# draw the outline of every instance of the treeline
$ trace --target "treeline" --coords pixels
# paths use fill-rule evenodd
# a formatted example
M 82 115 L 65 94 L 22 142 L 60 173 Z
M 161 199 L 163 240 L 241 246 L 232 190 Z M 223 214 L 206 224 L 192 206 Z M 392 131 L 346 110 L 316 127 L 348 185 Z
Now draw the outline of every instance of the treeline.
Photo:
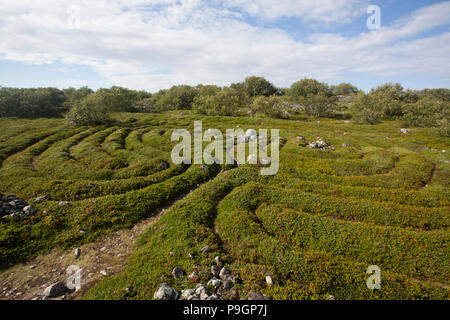
M 314 117 L 331 117 L 350 118 L 357 123 L 375 124 L 385 120 L 400 120 L 407 126 L 437 127 L 440 134 L 449 135 L 450 89 L 405 90 L 400 84 L 385 84 L 365 93 L 349 83 L 344 83 L 334 86 L 312 79 L 304 78 L 294 83 L 288 88 L 278 88 L 263 77 L 251 76 L 241 82 L 225 87 L 201 84 L 196 86 L 179 85 L 153 93 L 133 90 L 115 86 L 108 89 L 101 89 L 94 91 L 86 87 L 78 89 L 71 88 L 61 90 L 54 88 L 22 89 L 0 87 L 0 117 L 42 117 L 65 116 L 71 124 L 101 124 L 110 120 L 108 114 L 112 112 L 162 112 L 170 110 L 191 110 L 195 113 L 209 115 L 220 115 L 229 116 L 233 115 L 264 116 L 278 118 L 290 118 L 299 113 Z
M 86 86 L 78 89 L 70 88 L 61 90 L 56 88 L 9 88 L 0 86 L 0 117 L 21 117 L 25 118 L 52 117 L 64 116 L 73 108 L 82 105 L 100 104 L 105 111 L 127 111 L 134 112 L 138 110 L 133 107 L 137 101 L 150 97 L 150 93 L 143 91 L 137 91 L 115 86 L 108 89 L 101 89 L 94 91 Z

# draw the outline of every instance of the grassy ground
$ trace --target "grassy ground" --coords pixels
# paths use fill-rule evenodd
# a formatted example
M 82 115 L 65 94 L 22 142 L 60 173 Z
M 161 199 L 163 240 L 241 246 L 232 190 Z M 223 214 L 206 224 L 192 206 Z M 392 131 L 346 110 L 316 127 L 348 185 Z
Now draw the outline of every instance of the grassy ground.
M 178 265 L 188 273 L 196 269 L 202 281 L 210 278 L 209 269 L 216 255 L 223 257 L 224 263 L 243 281 L 236 286 L 241 297 L 251 290 L 258 290 L 275 299 L 325 299 L 332 295 L 339 299 L 407 299 L 448 298 L 449 260 L 450 185 L 449 138 L 438 137 L 429 129 L 417 128 L 406 134 L 399 133 L 400 123 L 388 122 L 378 125 L 356 125 L 343 121 L 327 119 L 276 120 L 263 118 L 197 116 L 184 111 L 159 114 L 116 114 L 117 122 L 108 127 L 71 127 L 56 119 L 21 120 L 17 119 L 0 119 L 0 192 L 15 194 L 31 202 L 37 196 L 47 194 L 49 200 L 35 205 L 41 210 L 30 218 L 0 219 L 0 267 L 28 260 L 55 247 L 69 248 L 121 229 L 129 228 L 154 213 L 156 209 L 194 188 L 198 188 L 172 207 L 140 236 L 123 272 L 105 279 L 86 293 L 85 298 L 106 299 L 125 299 L 125 287 L 133 286 L 136 291 L 135 299 L 151 299 L 160 282 L 165 281 L 179 289 L 194 287 L 187 279 L 173 280 L 169 273 Z M 192 131 L 194 120 L 203 120 L 203 129 L 262 128 L 278 128 L 282 138 L 279 173 L 274 176 L 262 177 L 256 167 L 247 165 L 220 173 L 220 166 L 176 166 L 171 163 L 170 153 L 174 144 L 169 140 L 173 129 L 186 128 Z M 376 264 L 382 270 L 382 290 L 369 290 L 366 286 L 366 267 Z M 335 147 L 327 150 L 310 150 L 297 136 L 313 141 L 320 137 Z M 265 275 L 271 275 L 275 285 L 266 286 Z M 199 251 L 205 244 L 213 249 L 207 255 Z M 131 116 L 138 122 L 121 121 Z M 61 207 L 59 201 L 70 201 Z

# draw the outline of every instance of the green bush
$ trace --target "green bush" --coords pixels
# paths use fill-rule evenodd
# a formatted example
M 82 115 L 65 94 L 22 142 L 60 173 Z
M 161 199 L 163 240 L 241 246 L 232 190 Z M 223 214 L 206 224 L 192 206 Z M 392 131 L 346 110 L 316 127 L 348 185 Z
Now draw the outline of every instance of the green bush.
M 381 122 L 384 117 L 383 113 L 380 109 L 377 99 L 374 96 L 366 94 L 362 92 L 359 92 L 356 98 L 352 103 L 350 108 L 353 114 L 353 119 L 355 123 L 364 124 L 376 124 Z
M 273 96 L 266 97 L 262 96 L 255 98 L 252 105 L 250 105 L 251 110 L 255 113 L 260 113 L 264 114 L 269 117 L 276 118 L 282 118 L 286 117 L 287 112 L 288 108 L 288 103 L 283 97 L 273 95 Z
M 335 104 L 335 99 L 326 95 L 323 92 L 318 94 L 308 94 L 305 98 L 300 98 L 300 103 L 304 104 L 305 111 L 307 115 L 317 117 L 323 117 L 331 115 L 334 110 Z
M 301 80 L 292 84 L 289 90 L 289 95 L 295 98 L 302 97 L 306 97 L 309 95 L 315 95 L 322 94 L 328 96 L 332 95 L 332 92 L 330 88 L 326 83 L 322 83 L 314 79 L 305 78 Z
M 192 104 L 194 100 L 198 93 L 198 89 L 187 85 L 180 85 L 178 86 L 174 86 L 167 90 L 162 90 L 152 96 L 153 103 L 156 108 L 161 111 L 166 110 L 192 109 Z
M 423 97 L 415 103 L 403 105 L 403 111 L 404 115 L 402 119 L 405 125 L 427 127 L 438 127 L 444 136 L 448 133 L 449 129 L 450 109 L 450 101 L 445 101 L 429 96 Z
M 250 97 L 265 96 L 269 96 L 273 95 L 277 93 L 277 89 L 268 81 L 264 78 L 262 77 L 252 76 L 246 78 L 243 87 L 245 91 L 246 94 Z
M 96 125 L 105 124 L 111 122 L 111 119 L 109 115 L 110 110 L 103 104 L 103 100 L 98 96 L 100 95 L 92 94 L 83 99 L 75 104 L 66 115 L 66 118 L 69 124 L 80 125 Z
M 225 88 L 213 95 L 200 95 L 194 100 L 193 109 L 194 112 L 199 114 L 228 116 L 233 115 L 237 112 L 238 108 L 242 106 L 245 102 L 245 97 L 238 91 L 234 89 L 229 88 Z
M 339 95 L 344 95 L 342 96 L 357 94 L 358 92 L 358 88 L 350 83 L 340 83 L 339 85 L 333 86 L 331 88 L 334 94 Z

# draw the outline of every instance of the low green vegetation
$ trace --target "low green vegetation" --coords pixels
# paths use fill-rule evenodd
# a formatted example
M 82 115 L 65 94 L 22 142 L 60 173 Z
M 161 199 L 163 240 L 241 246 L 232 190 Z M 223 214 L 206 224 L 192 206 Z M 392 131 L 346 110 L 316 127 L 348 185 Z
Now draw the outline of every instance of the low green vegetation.
M 179 290 L 196 287 L 186 276 L 176 280 L 171 276 L 172 268 L 179 266 L 188 274 L 195 270 L 202 284 L 210 279 L 215 255 L 239 278 L 234 285 L 241 298 L 254 289 L 274 299 L 396 299 L 449 299 L 450 175 L 448 129 L 448 90 L 405 91 L 400 85 L 387 84 L 364 94 L 348 83 L 332 86 L 310 79 L 302 79 L 286 89 L 278 88 L 262 77 L 250 77 L 229 87 L 201 85 L 195 87 L 180 85 L 153 94 L 116 87 L 94 91 L 88 89 L 44 90 L 18 91 L 8 88 L 0 89 L 0 111 L 21 95 L 55 95 L 61 98 L 51 105 L 55 112 L 34 111 L 25 118 L 25 112 L 1 113 L 0 122 L 0 193 L 18 195 L 39 210 L 35 215 L 0 218 L 0 268 L 25 261 L 54 247 L 72 248 L 120 229 L 129 228 L 176 200 L 168 210 L 140 236 L 126 268 L 119 275 L 106 277 L 86 294 L 85 299 L 150 299 L 162 281 Z M 260 176 L 258 166 L 174 165 L 171 160 L 173 130 L 182 128 L 193 132 L 194 121 L 203 121 L 203 131 L 214 127 L 224 133 L 226 129 L 280 129 L 280 169 L 275 176 Z M 367 269 L 371 265 L 380 266 L 382 274 L 382 290 L 371 290 L 366 287 Z M 326 148 L 314 148 L 317 140 L 326 141 Z M 125 288 L 134 287 L 135 295 L 126 295 Z M 272 276 L 273 285 L 266 284 L 266 275 Z M 45 200 L 34 204 L 35 198 L 46 195 Z M 209 253 L 199 250 L 205 246 L 211 247 Z M 17 104 L 14 110 L 26 108 Z

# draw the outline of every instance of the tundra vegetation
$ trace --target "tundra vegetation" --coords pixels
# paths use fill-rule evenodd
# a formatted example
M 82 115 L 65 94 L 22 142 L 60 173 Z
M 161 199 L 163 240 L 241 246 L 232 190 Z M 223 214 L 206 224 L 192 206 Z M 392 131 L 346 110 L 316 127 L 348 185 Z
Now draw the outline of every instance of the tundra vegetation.
M 16 195 L 38 209 L 35 214 L 0 217 L 0 267 L 6 272 L 10 265 L 26 261 L 55 247 L 71 248 L 133 225 L 153 214 L 156 209 L 176 199 L 180 199 L 140 236 L 125 268 L 120 274 L 106 277 L 86 293 L 85 299 L 152 299 L 162 281 L 179 291 L 196 287 L 194 282 L 208 282 L 215 256 L 238 278 L 234 286 L 241 297 L 252 291 L 258 291 L 273 299 L 404 299 L 448 299 L 450 271 L 449 231 L 450 213 L 449 115 L 450 93 L 448 89 L 405 90 L 398 84 L 385 84 L 366 93 L 347 83 L 333 86 L 311 79 L 302 79 L 288 88 L 277 88 L 263 77 L 250 77 L 229 87 L 206 85 L 190 86 L 182 85 L 152 93 L 116 87 L 94 91 L 87 88 L 61 90 L 53 88 L 28 89 L 0 88 L 0 193 Z M 194 120 L 202 120 L 204 129 L 280 129 L 280 170 L 275 176 L 260 176 L 259 165 L 174 165 L 170 159 L 173 130 L 183 128 L 192 132 Z M 366 268 L 371 265 L 379 266 L 382 273 L 381 290 L 371 290 L 366 287 Z M 194 270 L 198 276 L 174 278 L 170 274 L 176 266 L 189 274 Z M 135 293 L 129 296 L 124 289 L 133 286 Z M 206 245 L 211 249 L 207 252 L 201 251 Z

